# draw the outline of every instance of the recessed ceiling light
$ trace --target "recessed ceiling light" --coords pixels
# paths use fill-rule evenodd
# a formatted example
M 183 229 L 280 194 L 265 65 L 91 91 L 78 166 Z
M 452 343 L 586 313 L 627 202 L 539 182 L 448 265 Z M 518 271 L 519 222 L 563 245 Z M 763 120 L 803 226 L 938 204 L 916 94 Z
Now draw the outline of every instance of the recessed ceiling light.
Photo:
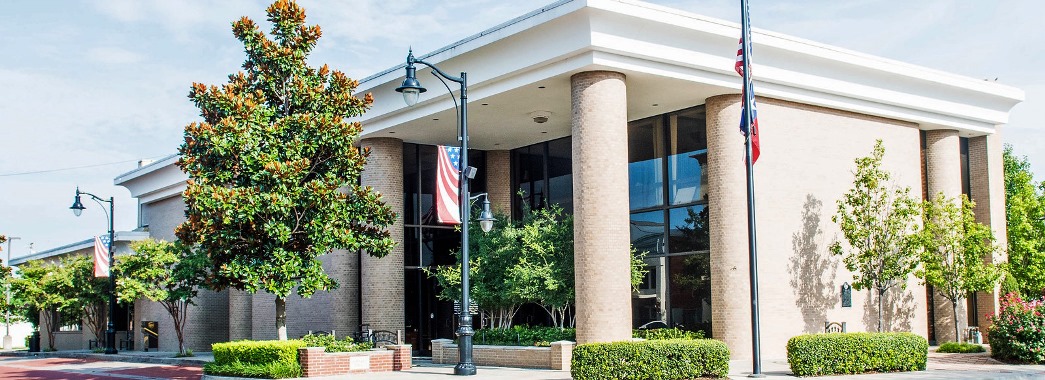
M 496 143 L 493 145 L 497 146 L 502 145 L 500 143 Z
M 482 103 L 481 105 L 485 106 L 489 105 L 489 103 Z
M 389 134 L 394 134 L 397 132 L 393 131 L 390 131 Z
M 438 118 L 434 118 L 431 120 L 436 121 L 441 120 Z
M 657 103 L 652 104 L 653 107 L 656 107 L 660 105 Z
M 540 86 L 537 88 L 541 89 L 545 89 L 547 87 L 545 86 Z
M 549 132 L 545 131 L 541 131 L 542 134 L 546 134 Z

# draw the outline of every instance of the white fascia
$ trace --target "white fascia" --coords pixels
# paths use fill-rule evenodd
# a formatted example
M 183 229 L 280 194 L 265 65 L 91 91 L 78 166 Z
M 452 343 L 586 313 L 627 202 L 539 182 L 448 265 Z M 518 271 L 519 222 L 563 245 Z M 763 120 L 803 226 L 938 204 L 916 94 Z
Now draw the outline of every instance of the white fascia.
M 114 184 L 128 189 L 133 197 L 138 199 L 140 204 L 145 204 L 181 194 L 186 188 L 186 183 L 188 176 L 176 165 L 179 155 L 173 155 L 119 176 L 114 179 Z

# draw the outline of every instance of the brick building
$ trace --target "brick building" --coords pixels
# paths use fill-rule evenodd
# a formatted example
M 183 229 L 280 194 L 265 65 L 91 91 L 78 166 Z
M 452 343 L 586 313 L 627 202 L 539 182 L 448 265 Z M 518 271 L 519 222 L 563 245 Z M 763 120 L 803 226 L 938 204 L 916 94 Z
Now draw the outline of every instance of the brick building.
M 736 359 L 751 356 L 745 175 L 739 121 L 740 79 L 732 69 L 740 27 L 734 23 L 631 0 L 576 0 L 557 2 L 420 57 L 450 73 L 466 71 L 470 82 L 470 162 L 479 169 L 472 191 L 489 193 L 496 209 L 518 215 L 522 201 L 536 206 L 557 202 L 575 215 L 578 339 L 581 343 L 629 338 L 632 328 L 654 322 L 705 332 L 728 343 Z M 1000 236 L 1005 234 L 1000 131 L 1012 107 L 1024 98 L 1020 90 L 756 29 L 752 38 L 763 152 L 755 167 L 763 352 L 766 357 L 782 357 L 788 337 L 823 330 L 825 321 L 846 322 L 849 332 L 876 329 L 875 300 L 865 291 L 852 291 L 852 307 L 842 307 L 840 289 L 853 278 L 827 248 L 842 235 L 831 219 L 838 199 L 852 186 L 853 159 L 868 155 L 879 138 L 886 148 L 884 167 L 893 174 L 897 186 L 910 187 L 913 194 L 967 194 L 977 202 L 977 216 Z M 452 304 L 434 298 L 438 286 L 424 275 L 423 268 L 452 263 L 459 236 L 451 227 L 435 225 L 425 216 L 433 201 L 435 145 L 457 145 L 454 103 L 421 67 L 417 77 L 431 89 L 416 106 L 407 108 L 394 90 L 404 79 L 402 65 L 360 80 L 359 93 L 372 92 L 377 102 L 361 120 L 365 128 L 360 144 L 373 150 L 362 181 L 378 190 L 400 216 L 390 230 L 399 244 L 393 254 L 381 259 L 341 252 L 326 256 L 325 267 L 343 286 L 307 300 L 288 299 L 288 334 L 295 337 L 311 330 L 357 331 L 363 323 L 373 329 L 400 330 L 421 354 L 428 352 L 431 339 L 451 337 L 455 328 Z M 273 296 L 229 291 L 206 294 L 190 315 L 189 347 L 205 350 L 207 342 L 275 338 Z M 170 239 L 182 218 L 184 177 L 172 156 L 115 178 L 140 202 L 140 222 L 154 237 Z M 949 307 L 912 278 L 905 291 L 888 294 L 886 323 L 892 331 L 911 331 L 940 341 L 953 340 Z M 981 293 L 971 301 L 957 323 L 977 325 L 997 306 L 995 293 Z M 648 275 L 636 293 L 628 285 L 629 244 L 647 252 Z M 161 349 L 173 347 L 174 337 L 158 306 L 139 301 L 134 319 L 160 321 Z M 541 322 L 532 314 L 519 322 Z

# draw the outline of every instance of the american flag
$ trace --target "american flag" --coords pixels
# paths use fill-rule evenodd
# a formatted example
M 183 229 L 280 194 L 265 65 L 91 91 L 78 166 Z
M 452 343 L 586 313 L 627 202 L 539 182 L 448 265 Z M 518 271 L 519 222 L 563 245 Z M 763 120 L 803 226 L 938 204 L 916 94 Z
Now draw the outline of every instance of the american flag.
M 438 222 L 444 224 L 460 224 L 459 180 L 460 160 L 460 147 L 438 146 L 437 169 L 435 196 L 435 205 Z
M 94 250 L 94 273 L 95 277 L 109 277 L 109 252 L 108 248 L 110 241 L 109 235 L 103 235 L 101 236 L 96 236 Z
M 753 83 L 747 82 L 742 91 L 742 99 L 747 99 L 750 90 L 753 120 L 751 124 L 754 132 L 751 136 L 752 158 L 752 164 L 756 162 L 760 154 L 759 134 L 757 113 L 757 109 L 754 96 Z M 737 57 L 735 65 L 735 69 L 742 78 L 744 75 L 744 38 L 741 37 L 737 53 Z M 747 111 L 742 107 L 742 113 L 740 125 L 740 130 L 744 136 L 748 136 L 747 125 Z

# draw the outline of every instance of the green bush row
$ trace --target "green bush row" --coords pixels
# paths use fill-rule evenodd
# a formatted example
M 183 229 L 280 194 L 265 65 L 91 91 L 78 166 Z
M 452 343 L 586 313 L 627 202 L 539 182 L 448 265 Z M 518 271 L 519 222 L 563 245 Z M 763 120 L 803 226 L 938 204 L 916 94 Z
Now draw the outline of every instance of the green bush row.
M 566 340 L 571 341 L 576 341 L 576 330 L 572 328 L 544 327 L 537 327 L 521 326 L 517 325 L 509 329 L 477 329 L 473 337 L 473 344 L 480 345 L 532 346 L 549 346 L 551 342 Z
M 985 352 L 985 349 L 982 345 L 964 342 L 960 343 L 952 342 L 948 342 L 941 344 L 937 351 L 937 352 L 942 353 L 976 353 Z
M 607 343 L 594 343 L 578 345 L 573 352 L 571 371 L 572 377 L 577 380 L 616 379 L 657 380 L 707 378 L 719 378 L 728 375 L 730 353 L 724 342 L 707 339 L 676 339 L 670 340 L 630 341 Z
M 213 363 L 206 363 L 204 366 L 204 372 L 209 375 L 275 379 L 302 377 L 302 370 L 298 362 L 274 362 L 262 364 L 247 364 L 236 361 L 232 362 L 223 364 Z
M 542 327 L 534 327 L 517 325 L 509 329 L 477 329 L 473 337 L 473 343 L 477 345 L 533 346 L 549 346 L 551 342 L 560 341 L 576 341 L 576 329 L 572 328 Z M 649 340 L 694 339 L 701 339 L 705 338 L 703 331 L 691 331 L 674 328 L 664 328 L 660 329 L 633 330 L 633 337 Z M 335 352 L 328 349 L 327 352 Z
M 802 335 L 791 338 L 787 344 L 787 356 L 792 372 L 797 376 L 816 376 L 834 374 L 854 374 L 870 372 L 884 372 L 926 370 L 928 344 L 925 338 L 911 333 L 830 333 Z
M 245 340 L 233 342 L 216 343 L 211 346 L 215 361 L 204 365 L 204 372 L 209 375 L 263 378 L 292 378 L 301 376 L 301 370 L 298 360 L 298 349 L 306 346 L 302 340 L 274 341 L 254 341 Z
M 661 328 L 657 329 L 633 330 L 633 337 L 649 340 L 689 339 L 705 339 L 704 331 L 691 331 L 674 328 Z
M 330 353 L 341 352 L 367 351 L 373 348 L 373 344 L 369 342 L 363 342 L 357 343 L 351 338 L 347 338 L 340 340 L 330 335 L 317 335 L 307 334 L 300 339 L 304 342 L 305 347 L 324 347 L 326 352 Z

